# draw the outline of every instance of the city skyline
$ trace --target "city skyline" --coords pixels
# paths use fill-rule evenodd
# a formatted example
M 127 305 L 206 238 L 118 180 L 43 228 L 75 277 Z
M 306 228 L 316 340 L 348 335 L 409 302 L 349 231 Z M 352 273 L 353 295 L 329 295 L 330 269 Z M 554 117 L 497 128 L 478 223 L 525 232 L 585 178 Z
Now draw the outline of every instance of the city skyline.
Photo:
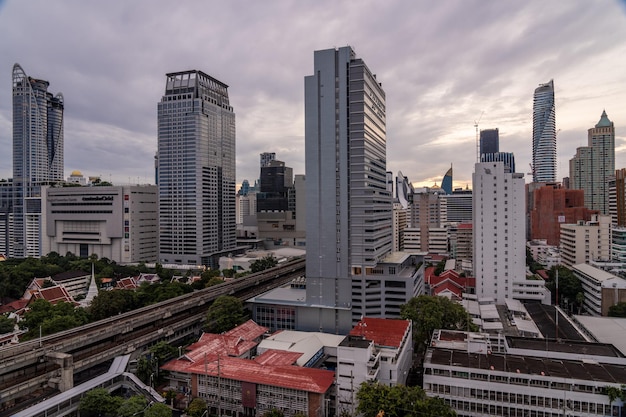
M 237 111 L 237 184 L 247 178 L 252 185 L 259 175 L 259 153 L 272 151 L 298 174 L 304 174 L 304 93 L 301 80 L 312 66 L 312 51 L 350 44 L 376 72 L 387 94 L 387 169 L 395 175 L 401 170 L 416 186 L 439 184 L 452 163 L 456 187 L 470 186 L 476 150 L 475 120 L 481 129 L 499 128 L 501 148 L 514 153 L 519 172 L 528 173 L 531 160 L 533 90 L 552 78 L 555 84 L 557 146 L 557 181 L 568 174 L 568 163 L 579 146 L 586 146 L 587 129 L 597 121 L 597 116 L 605 109 L 616 125 L 616 168 L 626 167 L 626 110 L 623 105 L 626 74 L 622 71 L 626 44 L 626 8 L 622 1 L 605 2 L 602 7 L 582 1 L 564 4 L 473 2 L 439 4 L 404 2 L 353 6 L 327 2 L 305 5 L 282 2 L 260 5 L 188 3 L 187 7 L 165 12 L 166 3 L 94 4 L 66 1 L 53 5 L 35 1 L 0 1 L 0 52 L 4 58 L 0 70 L 0 148 L 11 150 L 11 109 L 10 74 L 12 65 L 18 61 L 33 77 L 49 80 L 51 91 L 62 91 L 65 98 L 65 178 L 75 169 L 116 183 L 154 183 L 153 157 L 157 147 L 157 102 L 162 92 L 162 77 L 173 70 L 203 70 L 229 85 L 230 99 Z M 12 170 L 10 151 L 0 157 L 0 178 L 11 178 Z M 201 16 L 213 16 L 210 26 Z M 602 25 L 589 25 L 588 21 L 602 21 Z

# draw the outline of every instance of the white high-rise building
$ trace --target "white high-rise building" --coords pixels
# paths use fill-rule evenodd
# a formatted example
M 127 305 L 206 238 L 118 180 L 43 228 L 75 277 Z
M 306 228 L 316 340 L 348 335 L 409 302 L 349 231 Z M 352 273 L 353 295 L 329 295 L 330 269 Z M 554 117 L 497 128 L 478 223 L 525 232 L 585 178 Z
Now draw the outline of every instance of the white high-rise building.
M 158 105 L 158 177 L 159 199 L 159 262 L 171 264 L 204 265 L 214 268 L 219 266 L 219 255 L 228 253 L 236 247 L 236 220 L 235 197 L 236 178 L 235 167 L 235 115 L 229 103 L 228 86 L 200 71 L 192 70 L 167 74 L 165 93 Z
M 525 188 L 523 174 L 505 172 L 504 162 L 484 162 L 475 164 L 475 171 L 473 175 L 473 251 L 474 271 L 476 279 L 476 292 L 479 297 L 490 297 L 500 304 L 504 304 L 507 298 L 513 298 L 513 281 L 525 280 Z

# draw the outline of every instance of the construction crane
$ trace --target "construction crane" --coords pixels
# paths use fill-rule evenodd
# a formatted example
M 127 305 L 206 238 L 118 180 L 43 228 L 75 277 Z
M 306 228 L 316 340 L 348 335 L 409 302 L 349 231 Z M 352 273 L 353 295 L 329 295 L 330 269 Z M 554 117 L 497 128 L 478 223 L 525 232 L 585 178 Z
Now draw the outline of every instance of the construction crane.
M 474 125 L 476 133 L 476 152 L 477 158 L 476 163 L 480 162 L 480 153 L 479 128 L 478 130 L 479 123 L 482 118 L 483 114 L 484 116 L 484 111 L 482 111 L 480 116 L 478 119 L 474 121 Z

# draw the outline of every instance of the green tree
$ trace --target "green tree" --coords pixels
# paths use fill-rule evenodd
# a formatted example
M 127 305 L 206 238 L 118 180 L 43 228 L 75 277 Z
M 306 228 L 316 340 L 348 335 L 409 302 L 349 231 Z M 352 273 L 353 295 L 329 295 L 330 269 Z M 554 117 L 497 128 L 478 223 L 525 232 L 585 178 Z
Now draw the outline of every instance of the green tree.
M 143 417 L 172 417 L 173 414 L 172 411 L 167 405 L 159 403 L 155 403 L 146 410 Z
M 356 411 L 366 417 L 375 417 L 381 410 L 385 412 L 385 417 L 398 417 L 402 416 L 411 417 L 453 417 L 457 414 L 439 398 L 429 398 L 420 387 L 409 387 L 401 385 L 388 386 L 372 381 L 361 384 L 357 393 L 357 397 L 359 404 Z
M 546 287 L 551 291 L 553 304 L 556 304 L 556 297 L 557 293 L 556 288 L 556 274 L 558 270 L 558 293 L 559 301 L 558 303 L 560 306 L 565 305 L 566 299 L 573 307 L 576 303 L 577 295 L 579 293 L 584 293 L 581 282 L 573 273 L 570 269 L 562 265 L 551 267 L 547 274 L 549 278 L 546 282 Z
M 21 325 L 29 330 L 27 334 L 23 336 L 24 340 L 31 339 L 39 335 L 40 331 L 42 335 L 46 335 L 79 326 L 88 323 L 88 316 L 86 312 L 83 308 L 76 307 L 72 304 L 64 302 L 60 302 L 54 305 L 43 299 L 38 299 L 31 303 L 28 310 L 24 315 Z
M 608 314 L 608 316 L 613 317 L 618 317 L 625 318 L 626 316 L 626 302 L 620 302 L 618 303 L 613 305 L 609 307 Z
M 413 298 L 406 304 L 401 307 L 401 318 L 413 321 L 413 333 L 417 351 L 421 352 L 429 342 L 434 330 L 439 329 L 466 330 L 477 331 L 477 327 L 471 322 L 471 318 L 462 306 L 452 301 L 445 297 L 422 295 Z
M 130 311 L 133 309 L 138 307 L 138 297 L 136 292 L 131 290 L 115 290 L 113 291 L 100 291 L 96 297 L 92 301 L 89 310 L 92 320 L 96 321 Z
M 205 287 L 209 287 L 223 283 L 224 283 L 224 280 L 218 277 L 213 277 L 207 282 Z
M 123 403 L 118 410 L 117 413 L 119 417 L 126 417 L 139 416 L 146 408 L 148 404 L 147 399 L 142 396 L 136 395 L 123 402 Z
M 4 315 L 0 315 L 0 334 L 4 334 L 13 332 L 15 324 L 15 320 L 11 319 Z
M 203 413 L 207 410 L 207 405 L 205 401 L 203 399 L 199 398 L 194 398 L 190 403 L 187 410 L 187 414 L 191 417 L 202 417 Z
M 116 416 L 118 410 L 121 406 L 123 401 L 121 397 L 115 397 L 110 394 L 107 389 L 101 388 L 96 388 L 86 393 L 80 401 L 79 408 L 81 416 L 85 416 L 89 417 L 94 416 Z
M 271 255 L 268 255 L 251 263 L 250 267 L 250 271 L 253 273 L 260 272 L 267 269 L 271 268 L 277 265 L 278 261 L 276 258 Z
M 207 331 L 214 333 L 222 333 L 229 330 L 246 321 L 247 317 L 244 311 L 243 304 L 241 300 L 235 297 L 224 295 L 222 295 L 215 300 L 209 308 L 207 312 Z

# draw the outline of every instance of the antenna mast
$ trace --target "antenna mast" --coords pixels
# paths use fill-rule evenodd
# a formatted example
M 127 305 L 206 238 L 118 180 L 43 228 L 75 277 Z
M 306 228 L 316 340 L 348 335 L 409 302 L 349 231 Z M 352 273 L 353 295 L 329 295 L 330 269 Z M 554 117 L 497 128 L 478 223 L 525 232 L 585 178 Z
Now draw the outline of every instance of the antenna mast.
M 480 161 L 480 153 L 479 134 L 479 128 L 478 130 L 479 123 L 482 118 L 483 114 L 484 116 L 484 111 L 482 111 L 480 117 L 476 120 L 474 121 L 474 125 L 476 133 L 476 162 L 479 163 Z

